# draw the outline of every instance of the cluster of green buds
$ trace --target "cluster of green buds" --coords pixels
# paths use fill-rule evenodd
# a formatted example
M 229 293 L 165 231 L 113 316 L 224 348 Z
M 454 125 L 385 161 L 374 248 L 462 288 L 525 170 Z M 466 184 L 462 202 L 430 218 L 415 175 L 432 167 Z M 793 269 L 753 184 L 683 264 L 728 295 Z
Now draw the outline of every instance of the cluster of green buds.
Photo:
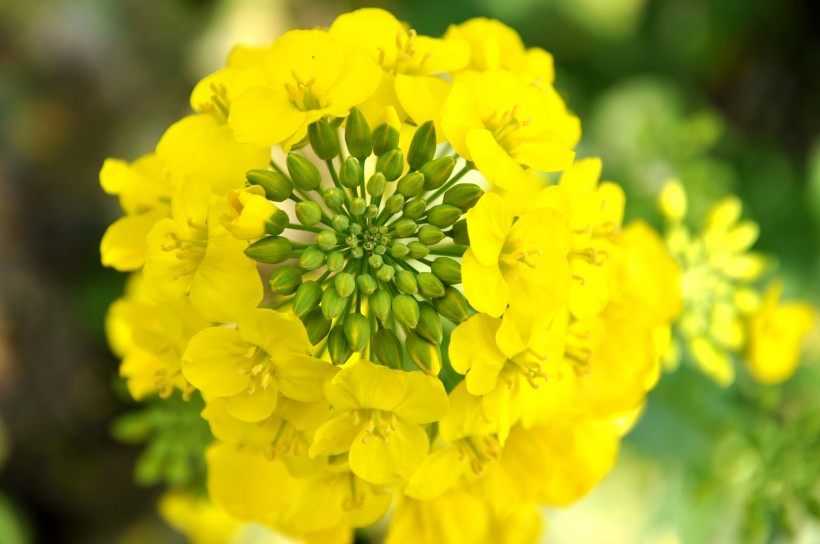
M 438 148 L 434 123 L 419 125 L 406 152 L 399 146 L 399 120 L 388 121 L 371 130 L 361 111 L 353 107 L 342 130 L 343 118 L 331 123 L 323 118 L 309 125 L 308 136 L 288 153 L 285 168 L 271 162 L 272 170 L 254 170 L 247 173 L 248 184 L 263 187 L 268 199 L 276 202 L 293 201 L 296 223 L 283 217 L 280 210 L 268 220 L 268 234 L 248 247 L 245 254 L 259 262 L 279 265 L 272 273 L 269 284 L 276 309 L 289 307 L 305 324 L 310 340 L 337 365 L 347 361 L 354 352 L 395 369 L 413 363 L 428 374 L 437 375 L 442 365 L 443 317 L 457 325 L 468 318 L 468 303 L 457 285 L 461 283 L 460 257 L 468 246 L 465 212 L 475 205 L 484 192 L 477 184 L 459 182 L 472 167 L 469 163 L 454 174 L 458 158 L 448 155 L 436 157 Z M 312 243 L 295 242 L 294 231 L 310 232 Z M 324 161 L 329 178 L 323 179 L 318 162 Z M 302 152 L 309 147 L 320 161 L 312 160 Z

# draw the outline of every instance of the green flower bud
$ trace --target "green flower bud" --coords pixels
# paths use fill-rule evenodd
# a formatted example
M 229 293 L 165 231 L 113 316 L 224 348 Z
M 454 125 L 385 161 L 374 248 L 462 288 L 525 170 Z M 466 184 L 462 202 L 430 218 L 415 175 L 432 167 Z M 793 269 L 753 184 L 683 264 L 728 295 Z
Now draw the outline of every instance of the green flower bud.
M 334 158 L 339 154 L 340 146 L 336 130 L 324 119 L 320 119 L 308 125 L 308 136 L 311 146 L 318 157 L 322 160 L 330 160 Z
M 383 264 L 383 258 L 379 255 L 371 255 L 368 259 L 368 263 L 371 268 L 378 270 Z
M 452 285 L 461 283 L 461 264 L 457 261 L 451 258 L 445 257 L 438 257 L 433 262 L 430 271 L 444 283 Z
M 371 344 L 376 360 L 392 368 L 397 369 L 402 367 L 403 359 L 402 347 L 400 342 L 396 335 L 392 330 L 382 328 L 373 335 Z
M 473 183 L 459 183 L 444 192 L 443 203 L 455 206 L 465 212 L 474 207 L 478 200 L 483 196 L 484 192 L 479 186 Z
M 441 351 L 439 346 L 429 342 L 414 332 L 410 332 L 407 336 L 405 343 L 409 356 L 419 369 L 432 376 L 437 376 L 440 371 L 442 366 Z
M 453 225 L 452 234 L 455 243 L 466 246 L 470 244 L 467 226 L 466 219 L 462 219 L 457 222 Z
M 368 301 L 371 308 L 379 319 L 384 322 L 389 318 L 391 311 L 392 297 L 384 290 L 379 289 L 371 295 L 369 297 Z
M 360 313 L 351 313 L 344 318 L 344 323 L 343 327 L 346 339 L 351 348 L 355 351 L 360 352 L 364 350 L 368 343 L 370 338 L 370 324 L 368 319 Z
M 326 263 L 329 270 L 332 272 L 339 270 L 344 266 L 346 261 L 344 255 L 339 251 L 334 251 L 327 254 L 327 259 Z
M 376 282 L 372 276 L 368 274 L 361 274 L 356 276 L 356 283 L 360 292 L 364 295 L 369 295 L 373 294 L 377 290 L 377 286 Z
M 370 128 L 364 116 L 358 108 L 355 107 L 350 110 L 345 129 L 345 140 L 349 152 L 353 157 L 362 158 L 368 157 L 372 152 L 371 135 Z
M 424 190 L 432 190 L 437 189 L 443 185 L 449 178 L 456 164 L 454 157 L 447 156 L 430 161 L 420 168 L 419 172 L 423 174 L 425 179 Z
M 315 270 L 324 265 L 326 259 L 326 255 L 317 245 L 311 245 L 304 249 L 299 259 L 300 266 L 303 270 L 310 271 Z
M 356 235 L 357 236 L 362 233 L 362 225 L 359 223 L 353 223 L 349 226 L 348 230 L 352 235 Z
M 422 199 L 413 199 L 405 204 L 402 211 L 404 217 L 415 220 L 419 219 L 425 212 L 427 207 L 426 201 Z
M 431 298 L 439 298 L 445 295 L 444 286 L 439 278 L 429 272 L 420 272 L 417 278 L 419 289 L 422 295 Z
M 409 330 L 415 328 L 418 323 L 419 317 L 419 308 L 417 300 L 410 295 L 401 294 L 394 297 L 392 303 L 392 311 L 397 320 Z
M 394 234 L 396 238 L 406 238 L 412 236 L 417 230 L 418 226 L 412 219 L 402 218 L 395 222 L 393 225 Z
M 270 264 L 277 264 L 291 257 L 292 248 L 289 239 L 277 236 L 271 236 L 260 239 L 249 246 L 244 251 L 245 255 L 258 262 Z
M 344 298 L 348 297 L 353 294 L 356 286 L 356 282 L 353 275 L 349 273 L 339 273 L 334 279 L 334 286 L 338 295 Z
M 331 328 L 328 338 L 327 346 L 332 362 L 337 365 L 345 363 L 349 359 L 353 352 L 348 342 L 344 332 L 343 325 L 339 324 Z
M 429 248 L 425 245 L 417 241 L 413 241 L 409 243 L 408 242 L 407 246 L 410 252 L 409 254 L 410 258 L 415 259 L 420 259 L 426 257 L 429 253 Z
M 418 232 L 418 238 L 421 243 L 430 246 L 438 243 L 444 239 L 445 235 L 440 228 L 430 224 L 421 226 Z
M 382 196 L 386 189 L 386 179 L 384 175 L 380 172 L 376 172 L 368 181 L 366 189 L 367 189 L 368 194 L 375 197 Z
M 383 265 L 377 272 L 377 276 L 379 280 L 385 283 L 389 282 L 393 280 L 395 275 L 395 267 L 388 265 Z
M 304 201 L 296 204 L 295 209 L 297 220 L 302 224 L 306 226 L 313 226 L 320 222 L 322 218 L 322 211 L 318 204 L 312 201 Z
M 409 295 L 415 295 L 418 291 L 418 285 L 415 274 L 407 270 L 401 270 L 395 277 L 395 283 L 398 289 L 402 292 Z
M 411 198 L 417 195 L 421 191 L 425 184 L 425 179 L 423 174 L 419 172 L 410 172 L 399 180 L 397 184 L 396 191 L 398 194 L 402 194 L 406 198 Z
M 433 121 L 427 121 L 417 128 L 409 148 L 408 155 L 408 163 L 413 170 L 418 170 L 425 164 L 432 160 L 436 149 L 436 133 Z
M 371 204 L 366 207 L 364 214 L 363 214 L 365 218 L 371 219 L 375 218 L 378 214 L 379 213 L 379 209 L 376 205 L 372 204 Z
M 373 252 L 377 255 L 383 255 L 386 251 L 386 246 L 385 246 L 381 243 L 379 243 L 373 248 Z
M 384 208 L 388 213 L 393 214 L 398 213 L 402 208 L 404 204 L 405 198 L 402 194 L 394 194 L 389 197 L 385 202 Z
M 344 202 L 344 195 L 343 191 L 336 187 L 332 187 L 325 190 L 323 196 L 325 203 L 331 208 L 339 208 Z
M 419 307 L 420 313 L 419 322 L 414 331 L 428 341 L 436 345 L 440 345 L 443 339 L 443 331 L 440 316 L 433 306 L 428 302 L 420 302 Z
M 332 217 L 331 222 L 334 229 L 339 232 L 344 232 L 349 228 L 350 224 L 350 219 L 345 215 L 341 214 L 337 214 Z
M 351 256 L 353 259 L 357 259 L 362 258 L 364 254 L 363 250 L 359 247 L 353 247 L 351 250 Z
M 246 177 L 249 184 L 261 186 L 264 190 L 268 199 L 277 202 L 281 202 L 287 200 L 293 192 L 293 183 L 284 175 L 273 171 L 272 170 L 252 170 L 247 172 Z
M 356 197 L 351 200 L 350 209 L 351 214 L 355 216 L 362 216 L 366 210 L 367 204 L 365 199 L 361 197 Z
M 404 168 L 404 158 L 402 150 L 399 148 L 395 148 L 380 156 L 377 161 L 376 168 L 377 172 L 382 173 L 387 181 L 394 181 L 400 177 Z
M 315 236 L 316 244 L 324 251 L 330 251 L 336 246 L 338 242 L 336 234 L 334 231 L 324 230 L 319 233 Z
M 410 253 L 408 246 L 402 243 L 398 242 L 394 242 L 390 249 L 390 254 L 395 258 L 403 258 Z
M 353 157 L 347 157 L 342 164 L 340 172 L 340 182 L 344 187 L 353 188 L 360 186 L 364 179 L 364 173 L 360 162 Z
M 321 311 L 325 318 L 331 320 L 341 315 L 346 308 L 348 299 L 340 296 L 335 289 L 329 289 L 324 290 L 321 300 Z
M 448 285 L 445 288 L 445 293 L 443 297 L 437 298 L 433 298 L 432 302 L 438 313 L 457 324 L 465 321 L 468 317 L 468 308 L 466 299 L 463 294 L 454 287 Z
M 427 220 L 430 224 L 440 228 L 446 228 L 452 225 L 461 217 L 462 213 L 461 209 L 455 206 L 447 204 L 438 204 L 440 205 L 433 206 L 428 213 Z
M 317 307 L 322 297 L 323 291 L 321 285 L 317 282 L 313 280 L 306 280 L 297 289 L 293 301 L 292 312 L 299 317 L 305 316 Z
M 327 336 L 331 326 L 331 322 L 324 317 L 319 309 L 315 309 L 301 319 L 306 329 L 310 342 L 314 345 L 318 344 L 325 336 Z
M 381 156 L 393 149 L 397 148 L 400 134 L 398 129 L 394 128 L 385 122 L 377 127 L 373 132 L 372 137 L 373 150 L 375 154 Z
M 298 188 L 305 191 L 312 190 L 319 186 L 321 179 L 321 175 L 317 167 L 308 159 L 298 154 L 292 152 L 288 154 L 286 161 L 287 167 L 294 185 Z
M 302 271 L 290 265 L 286 265 L 276 269 L 272 274 L 269 283 L 271 290 L 276 294 L 285 296 L 294 294 L 301 283 Z
M 265 221 L 265 229 L 266 233 L 275 236 L 281 234 L 289 224 L 290 220 L 288 214 L 283 210 L 277 210 Z

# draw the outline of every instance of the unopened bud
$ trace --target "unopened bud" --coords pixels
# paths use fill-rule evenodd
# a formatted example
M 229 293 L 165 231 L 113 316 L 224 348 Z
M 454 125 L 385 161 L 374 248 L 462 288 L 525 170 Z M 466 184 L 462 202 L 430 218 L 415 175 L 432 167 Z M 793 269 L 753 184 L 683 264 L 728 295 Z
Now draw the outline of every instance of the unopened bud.
M 295 209 L 295 213 L 298 221 L 305 226 L 313 226 L 320 222 L 322 218 L 322 211 L 318 204 L 312 201 L 304 201 L 296 204 Z
M 430 251 L 428 247 L 420 242 L 416 241 L 413 241 L 409 243 L 408 242 L 407 246 L 410 252 L 409 254 L 410 258 L 415 259 L 420 259 L 426 257 Z
M 350 111 L 345 128 L 345 139 L 348 150 L 351 156 L 358 158 L 363 158 L 367 157 L 372 153 L 371 134 L 369 126 L 364 116 L 359 109 L 354 107 Z
M 336 187 L 332 187 L 325 190 L 323 196 L 325 202 L 329 207 L 333 209 L 338 208 L 344 203 L 344 195 L 343 191 Z
M 364 295 L 369 295 L 373 294 L 377 290 L 377 286 L 376 282 L 372 276 L 368 274 L 361 274 L 356 277 L 356 283 L 360 292 Z
M 405 341 L 406 348 L 411 359 L 422 371 L 432 376 L 437 376 L 440 371 L 442 366 L 441 351 L 439 346 L 429 342 L 414 332 L 409 332 Z
M 371 255 L 368 259 L 368 263 L 371 268 L 378 270 L 384 263 L 383 258 L 379 255 Z
M 431 298 L 439 298 L 445 295 L 444 287 L 440 279 L 430 272 L 420 272 L 417 278 L 419 289 L 422 295 Z
M 272 274 L 269 283 L 271 290 L 276 294 L 284 296 L 291 295 L 296 292 L 301 283 L 302 272 L 294 266 L 287 265 L 276 269 Z
M 377 172 L 373 175 L 372 175 L 368 181 L 366 189 L 367 189 L 368 194 L 375 197 L 382 196 L 386 189 L 386 179 L 383 173 Z
M 332 272 L 339 270 L 344 266 L 346 261 L 344 255 L 339 251 L 333 251 L 328 253 L 326 262 L 328 269 Z
M 356 282 L 353 275 L 345 272 L 337 275 L 334 279 L 334 286 L 337 293 L 340 297 L 348 297 L 353 294 L 356 286 Z
M 385 290 L 377 290 L 368 298 L 370 307 L 378 318 L 383 322 L 387 320 L 391 312 L 392 298 Z
M 390 254 L 395 258 L 402 258 L 406 256 L 410 253 L 408 246 L 400 242 L 396 242 L 391 245 L 390 250 Z
M 365 208 L 364 217 L 369 219 L 373 219 L 374 218 L 378 215 L 379 209 L 376 205 L 372 204 L 370 204 Z
M 427 205 L 426 201 L 422 199 L 413 199 L 405 204 L 402 211 L 404 217 L 415 220 L 420 218 L 424 213 L 426 211 Z
M 434 245 L 443 240 L 445 236 L 441 229 L 433 225 L 428 224 L 421 227 L 418 232 L 418 238 L 421 243 L 429 246 Z
M 317 245 L 311 245 L 304 249 L 299 259 L 300 266 L 303 270 L 310 271 L 315 270 L 324 265 L 326 257 L 325 252 L 320 249 Z
M 389 282 L 393 280 L 395 275 L 395 267 L 388 265 L 382 265 L 377 272 L 377 276 L 379 280 L 385 283 Z
M 401 270 L 395 277 L 395 283 L 398 289 L 403 293 L 410 295 L 414 295 L 418 293 L 419 287 L 414 273 L 407 270 Z
M 428 213 L 427 220 L 430 224 L 440 228 L 446 228 L 452 225 L 461 217 L 462 213 L 461 209 L 455 206 L 447 204 L 439 204 L 431 208 Z
M 315 240 L 318 247 L 324 251 L 330 251 L 336 246 L 338 242 L 336 234 L 334 231 L 327 230 L 323 230 L 317 234 Z
M 331 222 L 334 229 L 339 232 L 343 232 L 347 230 L 350 225 L 350 219 L 345 215 L 341 214 L 337 214 L 332 217 Z
M 376 166 L 377 172 L 382 173 L 387 181 L 394 181 L 400 177 L 404 167 L 404 158 L 402 150 L 399 148 L 395 148 L 382 155 L 378 158 Z
M 287 214 L 284 210 L 276 210 L 265 222 L 265 230 L 267 234 L 274 235 L 278 235 L 282 233 L 288 225 L 290 220 Z
M 409 295 L 401 294 L 394 297 L 392 303 L 392 311 L 397 320 L 409 330 L 415 328 L 418 322 L 419 316 L 419 308 L 417 300 Z
M 328 338 L 327 347 L 332 362 L 337 365 L 345 363 L 349 359 L 353 352 L 348 342 L 342 325 L 340 324 L 331 328 Z
M 287 200 L 293 192 L 293 183 L 284 175 L 273 171 L 260 169 L 248 171 L 246 175 L 249 184 L 253 185 L 257 185 L 263 188 L 268 199 L 277 202 L 281 202 Z
M 342 164 L 340 172 L 340 183 L 347 188 L 356 188 L 362 184 L 364 177 L 364 173 L 361 164 L 358 160 L 351 156 L 346 158 Z
M 354 313 L 347 315 L 344 319 L 343 329 L 348 343 L 353 351 L 362 352 L 367 345 L 370 338 L 370 324 L 368 319 L 360 313 Z
M 443 333 L 440 316 L 433 306 L 428 302 L 424 301 L 419 303 L 420 316 L 418 324 L 414 331 L 428 341 L 439 346 L 443 339 Z
M 375 154 L 380 156 L 397 147 L 399 142 L 401 122 L 395 109 L 391 106 L 386 106 L 380 114 L 380 120 L 372 134 L 372 143 Z
M 297 289 L 293 301 L 292 312 L 299 317 L 305 316 L 318 306 L 322 296 L 323 292 L 320 284 L 313 280 L 306 280 Z
M 466 299 L 463 294 L 454 287 L 450 286 L 446 286 L 444 296 L 439 298 L 433 298 L 432 302 L 438 313 L 457 324 L 465 321 L 468 317 L 468 308 Z
M 412 219 L 403 218 L 396 221 L 393 225 L 394 232 L 396 238 L 404 238 L 412 236 L 417 230 L 418 226 Z
M 344 311 L 347 305 L 347 298 L 339 296 L 336 290 L 328 288 L 324 290 L 321 300 L 321 311 L 325 318 L 331 320 L 341 315 Z
M 398 213 L 402 208 L 404 204 L 405 199 L 402 194 L 394 194 L 388 198 L 385 202 L 384 208 L 388 212 L 392 214 Z
M 455 243 L 466 246 L 469 245 L 469 236 L 467 226 L 466 219 L 461 219 L 453 225 L 452 234 Z
M 323 160 L 330 160 L 334 158 L 339 154 L 340 146 L 337 133 L 325 119 L 320 119 L 308 125 L 308 136 L 311 146 L 318 157 Z
M 461 264 L 457 261 L 448 257 L 438 257 L 433 262 L 430 271 L 444 283 L 449 285 L 461 283 Z
M 403 359 L 402 347 L 400 341 L 392 330 L 382 328 L 373 335 L 372 342 L 373 353 L 377 361 L 390 367 L 397 369 L 402 367 Z
M 270 264 L 277 264 L 289 258 L 291 254 L 292 248 L 290 242 L 287 238 L 276 236 L 269 236 L 261 239 L 253 243 L 244 250 L 245 255 L 258 262 Z
M 456 164 L 455 158 L 449 156 L 445 156 L 431 161 L 427 163 L 418 171 L 424 175 L 425 182 L 424 187 L 425 190 L 432 190 L 437 189 L 443 185 L 449 178 Z
M 419 172 L 410 172 L 399 180 L 396 187 L 396 192 L 403 195 L 406 198 L 411 198 L 417 195 L 421 191 L 425 184 L 425 178 L 423 174 Z
M 366 200 L 361 197 L 356 197 L 351 200 L 350 209 L 351 214 L 355 216 L 362 216 L 366 210 L 367 204 Z
M 436 149 L 436 136 L 435 127 L 433 121 L 427 121 L 417 128 L 410 145 L 408 153 L 408 163 L 412 169 L 417 170 L 427 163 L 432 160 Z
M 298 188 L 305 191 L 312 190 L 319 186 L 321 179 L 321 175 L 317 167 L 308 159 L 296 153 L 290 152 L 287 157 L 286 162 L 288 170 L 294 185 Z
M 479 186 L 473 183 L 459 183 L 444 192 L 443 203 L 455 206 L 465 212 L 474 207 L 478 200 L 483 196 L 484 192 Z
M 321 340 L 327 336 L 331 326 L 331 322 L 324 317 L 319 309 L 315 309 L 301 319 L 307 332 L 310 342 L 314 345 L 318 344 Z

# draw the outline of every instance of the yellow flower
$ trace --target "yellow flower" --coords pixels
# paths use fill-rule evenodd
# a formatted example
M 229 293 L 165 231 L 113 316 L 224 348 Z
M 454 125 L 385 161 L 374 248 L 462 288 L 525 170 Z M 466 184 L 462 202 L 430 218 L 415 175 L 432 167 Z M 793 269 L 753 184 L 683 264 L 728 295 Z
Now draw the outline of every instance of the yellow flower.
M 507 70 L 520 78 L 522 82 L 544 89 L 549 89 L 554 80 L 553 56 L 539 47 L 526 49 L 516 31 L 497 20 L 484 18 L 473 18 L 459 25 L 451 25 L 444 36 L 447 40 L 466 40 L 470 47 L 470 61 L 465 69 L 480 71 L 492 70 L 501 68 Z
M 402 544 L 410 542 L 421 544 L 489 544 L 489 519 L 486 506 L 477 498 L 467 491 L 458 488 L 429 501 L 421 501 L 405 497 L 398 502 L 389 526 L 385 544 Z
M 527 211 L 516 220 L 508 204 L 497 194 L 487 192 L 467 214 L 467 224 L 470 240 L 470 247 L 463 256 L 462 272 L 465 295 L 474 309 L 496 317 L 500 316 L 509 304 L 512 308 L 528 314 L 546 314 L 562 305 L 567 296 L 570 275 L 567 257 L 569 250 L 569 231 L 566 218 L 552 208 L 540 208 Z
M 242 311 L 256 306 L 262 298 L 262 287 L 255 263 L 243 254 L 248 242 L 234 239 L 219 222 L 220 206 L 211 206 L 211 193 L 207 184 L 196 178 L 183 184 L 173 198 L 171 216 L 158 222 L 148 235 L 148 249 L 144 273 L 149 292 L 156 301 L 172 301 L 189 293 L 194 307 L 206 318 L 213 321 L 233 322 Z
M 501 70 L 465 75 L 455 80 L 450 94 L 444 104 L 442 115 L 442 127 L 453 148 L 464 158 L 474 163 L 488 181 L 505 189 L 517 191 L 529 186 L 526 167 L 548 172 L 562 170 L 571 165 L 575 154 L 572 149 L 580 137 L 580 126 L 577 118 L 569 113 L 560 97 L 554 91 L 546 92 L 521 82 L 511 73 Z
M 170 525 L 185 535 L 192 544 L 224 544 L 235 541 L 242 532 L 241 524 L 224 511 L 213 504 L 208 498 L 195 496 L 181 491 L 170 491 L 163 494 L 159 502 L 159 512 L 163 519 Z
M 375 484 L 390 484 L 408 479 L 419 467 L 428 453 L 429 440 L 421 424 L 435 422 L 446 414 L 448 408 L 447 395 L 439 379 L 416 372 L 407 372 L 376 365 L 366 360 L 359 360 L 346 365 L 325 387 L 325 396 L 333 407 L 335 416 L 317 430 L 310 452 L 312 456 L 324 454 L 337 455 L 349 451 L 350 468 L 358 477 Z
M 183 357 L 182 370 L 187 379 L 207 397 L 227 397 L 227 412 L 241 421 L 253 422 L 260 421 L 270 416 L 276 407 L 280 395 L 302 402 L 314 402 L 322 399 L 322 386 L 335 370 L 330 364 L 310 356 L 311 345 L 304 327 L 296 316 L 267 309 L 256 309 L 243 314 L 238 321 L 237 329 L 226 327 L 212 327 L 199 332 L 191 341 Z
M 228 212 L 220 218 L 224 227 L 237 239 L 246 240 L 255 240 L 264 236 L 267 232 L 266 224 L 273 214 L 279 211 L 278 207 L 266 198 L 264 189 L 256 184 L 245 188 L 229 192 L 227 196 Z
M 136 271 L 144 265 L 146 250 L 146 236 L 157 221 L 168 216 L 170 212 L 170 203 L 174 188 L 154 153 L 139 158 L 130 164 L 118 159 L 106 159 L 100 172 L 100 183 L 105 192 L 119 197 L 121 207 L 126 215 L 109 226 L 102 239 L 100 248 L 103 265 L 112 267 L 120 271 Z
M 364 101 L 377 89 L 381 75 L 378 66 L 364 55 L 346 52 L 330 34 L 321 30 L 293 30 L 283 35 L 266 51 L 263 63 L 263 71 L 267 81 L 266 85 L 247 89 L 232 102 L 228 120 L 238 141 L 264 146 L 281 144 L 285 151 L 306 136 L 309 124 L 327 115 L 341 117 L 346 116 L 350 108 Z
M 378 89 L 369 99 L 359 106 L 371 124 L 385 106 L 395 106 L 402 121 L 409 120 L 418 125 L 429 120 L 435 120 L 439 141 L 443 137 L 439 123 L 442 106 L 450 88 L 446 80 L 436 75 L 461 69 L 468 62 L 469 54 L 467 43 L 461 40 L 445 40 L 417 35 L 413 29 L 409 30 L 389 12 L 375 8 L 366 8 L 339 16 L 329 28 L 330 34 L 350 50 L 365 54 L 379 65 L 383 72 Z
M 266 81 L 263 69 L 263 63 L 265 55 L 269 47 L 252 47 L 237 45 L 230 52 L 225 67 L 205 77 L 195 86 L 190 98 L 191 107 L 201 113 L 215 113 L 219 111 L 227 116 L 231 103 L 242 93 L 248 89 L 265 85 Z
M 802 340 L 814 327 L 817 319 L 816 310 L 809 303 L 799 302 L 779 303 L 783 288 L 782 281 L 774 281 L 766 288 L 761 306 L 749 319 L 749 339 L 747 351 L 747 365 L 753 377 L 759 382 L 767 384 L 775 384 L 787 380 L 795 371 L 799 362 Z
M 156 147 L 156 156 L 176 187 L 190 177 L 195 177 L 206 181 L 214 193 L 221 195 L 233 190 L 243 188 L 245 183 L 244 174 L 247 170 L 268 168 L 271 153 L 268 148 L 239 142 L 235 139 L 229 126 L 224 112 L 218 110 L 213 112 L 190 115 L 171 125 L 162 137 Z

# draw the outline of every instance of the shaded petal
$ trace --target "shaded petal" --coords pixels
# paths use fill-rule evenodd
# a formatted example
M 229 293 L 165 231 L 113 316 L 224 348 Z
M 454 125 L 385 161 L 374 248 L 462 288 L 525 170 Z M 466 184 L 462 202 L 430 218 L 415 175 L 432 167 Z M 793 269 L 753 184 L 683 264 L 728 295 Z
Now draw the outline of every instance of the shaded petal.
M 159 220 L 168 216 L 169 211 L 167 206 L 159 206 L 150 211 L 142 214 L 124 216 L 109 226 L 102 239 L 100 249 L 103 265 L 111 267 L 123 272 L 137 270 L 144 265 L 146 254 L 147 236 L 151 229 Z
M 271 355 L 275 362 L 276 376 L 281 393 L 288 398 L 303 402 L 315 402 L 324 399 L 323 386 L 340 370 L 328 362 L 305 355 L 287 354 L 279 355 L 275 353 Z

